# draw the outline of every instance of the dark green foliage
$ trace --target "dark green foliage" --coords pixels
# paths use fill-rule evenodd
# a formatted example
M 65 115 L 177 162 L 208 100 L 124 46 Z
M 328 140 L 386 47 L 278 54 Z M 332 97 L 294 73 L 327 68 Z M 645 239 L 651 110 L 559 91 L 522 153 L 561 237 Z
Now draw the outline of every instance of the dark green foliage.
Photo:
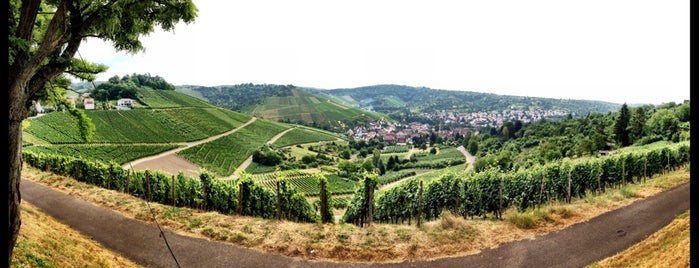
M 364 224 L 369 222 L 368 213 L 369 209 L 375 207 L 376 199 L 375 195 L 373 202 L 369 203 L 370 191 L 372 195 L 374 191 L 378 186 L 377 179 L 377 174 L 373 173 L 364 172 L 360 181 L 360 188 L 356 191 L 345 212 L 342 218 L 342 222 L 348 223 L 352 223 L 356 225 L 363 226 Z
M 614 132 L 616 140 L 621 146 L 626 146 L 630 145 L 630 140 L 628 128 L 629 126 L 631 115 L 627 105 L 623 104 L 619 112 L 618 116 L 614 125 Z
M 157 90 L 173 90 L 176 88 L 160 76 L 152 76 L 149 74 L 134 74 L 132 75 L 127 75 L 121 78 L 114 76 L 107 81 L 99 84 L 92 92 L 94 98 L 101 101 L 114 100 L 122 98 L 128 98 L 137 99 L 137 91 L 141 88 L 145 87 Z
M 263 146 L 260 150 L 256 150 L 252 155 L 252 160 L 257 163 L 268 166 L 275 166 L 282 162 L 283 159 L 282 156 L 273 150 L 266 146 Z
M 468 173 L 462 177 L 454 174 L 448 174 L 430 182 L 426 187 L 422 209 L 424 218 L 428 220 L 438 217 L 443 210 L 450 210 L 464 217 L 485 217 L 490 214 L 499 219 L 503 210 L 510 206 L 515 206 L 522 211 L 534 206 L 556 200 L 563 202 L 571 198 L 581 198 L 591 192 L 595 192 L 624 184 L 639 182 L 643 177 L 650 177 L 668 170 L 677 168 L 688 163 L 690 157 L 689 142 L 685 142 L 660 148 L 639 150 L 621 154 L 575 162 L 563 161 L 554 161 L 544 165 L 536 165 L 530 168 L 516 171 L 504 172 L 496 168 L 491 168 L 479 173 Z M 419 180 L 409 180 L 380 194 L 375 203 L 374 219 L 381 222 L 398 223 L 410 222 L 417 214 L 417 199 L 419 187 Z M 349 208 L 343 219 L 347 222 L 358 223 L 364 213 L 366 193 L 359 190 L 353 198 Z M 570 198 L 567 194 L 570 181 Z
M 554 110 L 559 109 L 566 110 L 578 116 L 585 115 L 592 111 L 604 113 L 618 109 L 619 105 L 607 102 L 578 100 L 571 100 L 543 98 L 498 95 L 494 94 L 462 91 L 433 89 L 421 87 L 414 87 L 395 85 L 378 85 L 348 89 L 314 90 L 308 91 L 320 95 L 330 95 L 339 99 L 349 95 L 360 107 L 370 107 L 375 111 L 382 113 L 389 114 L 397 119 L 406 119 L 399 118 L 401 114 L 405 115 L 404 110 L 410 110 L 420 112 L 450 111 L 473 112 L 499 110 L 509 110 L 513 107 L 521 109 L 541 109 Z
M 105 188 L 125 192 L 148 201 L 163 204 L 181 206 L 216 211 L 226 214 L 234 214 L 240 208 L 241 214 L 266 218 L 273 218 L 276 214 L 276 194 L 253 181 L 249 176 L 244 176 L 236 183 L 216 179 L 213 175 L 206 173 L 201 174 L 198 180 L 185 176 L 181 172 L 176 176 L 169 176 L 160 172 L 147 170 L 139 171 L 129 171 L 114 163 L 107 164 L 97 161 L 43 153 L 23 152 L 23 158 L 27 164 L 45 171 L 72 177 L 79 181 Z M 283 181 L 280 193 L 282 204 L 282 211 L 285 219 L 304 222 L 317 222 L 319 217 L 310 204 L 306 201 L 305 197 L 288 184 Z M 242 199 L 242 203 L 237 202 Z
M 87 159 L 99 160 L 105 162 L 114 161 L 120 164 L 124 164 L 133 160 L 157 154 L 166 151 L 177 148 L 177 145 L 116 145 L 102 144 L 100 145 L 65 145 L 43 146 L 24 146 L 22 150 L 29 152 L 42 152 L 56 154 L 69 155 L 75 157 L 81 157 Z
M 328 180 L 324 176 L 320 174 L 316 174 L 316 178 L 320 185 L 324 185 L 324 190 L 322 186 L 320 191 L 325 191 L 320 193 L 321 199 L 320 201 L 325 203 L 318 208 L 326 208 L 320 211 L 321 223 L 334 223 L 334 214 L 333 209 L 335 206 L 332 197 L 332 193 L 329 189 L 328 184 Z

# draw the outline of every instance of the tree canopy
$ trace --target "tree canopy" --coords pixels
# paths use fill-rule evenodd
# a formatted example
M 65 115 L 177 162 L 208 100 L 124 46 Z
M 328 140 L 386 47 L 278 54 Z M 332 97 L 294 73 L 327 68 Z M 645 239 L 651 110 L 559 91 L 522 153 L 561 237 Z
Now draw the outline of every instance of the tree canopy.
M 21 223 L 19 211 L 20 196 L 19 191 L 21 168 L 22 121 L 27 118 L 30 107 L 34 101 L 49 98 L 57 99 L 62 97 L 60 90 L 66 88 L 66 75 L 89 81 L 94 80 L 97 74 L 106 70 L 106 65 L 93 63 L 81 58 L 77 51 L 86 38 L 95 38 L 110 42 L 116 50 L 137 53 L 144 49 L 139 38 L 154 31 L 156 26 L 167 31 L 173 30 L 180 21 L 187 23 L 193 22 L 197 15 L 197 10 L 192 0 L 144 0 L 140 1 L 124 0 L 99 1 L 79 0 L 56 0 L 52 1 L 30 0 L 10 0 L 8 7 L 8 79 L 7 96 L 9 100 L 8 111 L 8 146 L 9 150 L 8 173 L 9 219 L 8 238 L 8 264 L 9 266 Z M 76 112 L 79 121 L 83 123 L 88 119 Z

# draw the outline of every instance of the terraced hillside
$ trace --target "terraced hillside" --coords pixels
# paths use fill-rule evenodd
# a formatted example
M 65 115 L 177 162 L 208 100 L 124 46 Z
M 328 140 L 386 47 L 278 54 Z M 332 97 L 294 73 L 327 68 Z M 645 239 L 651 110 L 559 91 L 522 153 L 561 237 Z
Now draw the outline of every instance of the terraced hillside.
M 24 150 L 45 153 L 66 155 L 100 160 L 106 162 L 112 161 L 122 164 L 130 161 L 187 146 L 188 143 L 202 140 L 237 128 L 251 120 L 250 116 L 217 107 L 187 95 L 173 91 L 155 90 L 145 88 L 138 91 L 139 103 L 133 110 L 87 110 L 83 111 L 95 126 L 94 134 L 89 142 L 83 141 L 76 126 L 77 120 L 66 112 L 54 112 L 26 120 L 24 132 Z
M 241 84 L 240 85 L 211 87 L 200 87 L 188 86 L 178 90 L 184 93 L 196 96 L 218 106 L 227 108 L 261 118 L 278 121 L 302 124 L 330 130 L 341 129 L 347 125 L 351 125 L 371 119 L 379 119 L 384 117 L 380 114 L 367 111 L 344 105 L 332 100 L 309 93 L 292 85 L 267 85 Z

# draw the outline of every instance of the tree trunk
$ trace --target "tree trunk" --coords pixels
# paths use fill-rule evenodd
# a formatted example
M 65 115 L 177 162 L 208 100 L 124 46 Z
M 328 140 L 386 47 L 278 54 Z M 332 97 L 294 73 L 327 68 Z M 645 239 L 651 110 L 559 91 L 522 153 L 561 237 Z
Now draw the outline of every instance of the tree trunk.
M 20 187 L 22 163 L 21 150 L 22 131 L 21 124 L 22 120 L 13 120 L 10 118 L 8 126 L 9 169 L 8 180 L 8 223 L 9 223 L 7 236 L 8 240 L 8 244 L 7 267 L 10 267 L 13 250 L 17 240 L 21 224 L 20 205 L 21 200 Z

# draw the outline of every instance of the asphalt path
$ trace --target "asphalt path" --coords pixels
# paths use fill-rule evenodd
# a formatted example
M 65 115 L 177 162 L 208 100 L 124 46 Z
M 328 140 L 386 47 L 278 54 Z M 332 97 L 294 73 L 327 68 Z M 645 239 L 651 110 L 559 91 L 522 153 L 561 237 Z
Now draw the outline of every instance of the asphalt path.
M 629 205 L 603 214 L 588 221 L 575 224 L 565 229 L 530 239 L 506 243 L 492 249 L 486 249 L 477 254 L 426 261 L 395 263 L 342 263 L 307 260 L 253 250 L 220 242 L 180 235 L 165 229 L 161 232 L 157 225 L 128 218 L 107 208 L 98 206 L 32 181 L 23 179 L 20 187 L 23 200 L 38 207 L 47 214 L 68 225 L 110 249 L 146 267 L 361 267 L 581 267 L 615 254 L 639 242 L 668 224 L 678 215 L 688 210 L 690 202 L 690 184 L 686 183 L 653 196 L 636 201 Z

